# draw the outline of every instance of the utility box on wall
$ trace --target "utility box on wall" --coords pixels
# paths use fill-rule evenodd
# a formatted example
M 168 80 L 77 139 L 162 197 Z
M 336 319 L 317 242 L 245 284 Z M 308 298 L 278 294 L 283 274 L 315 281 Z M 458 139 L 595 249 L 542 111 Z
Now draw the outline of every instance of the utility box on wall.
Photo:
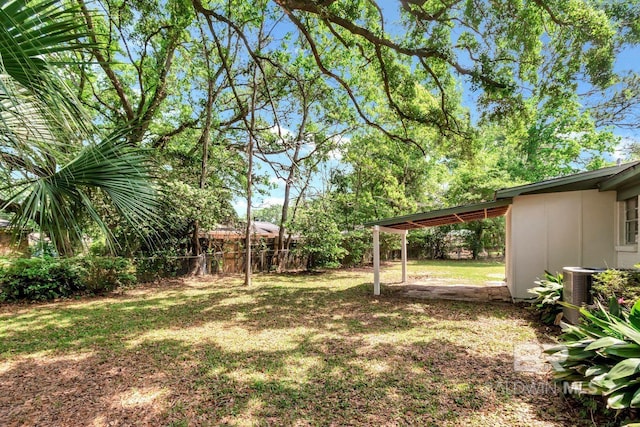
M 563 267 L 563 301 L 579 307 L 584 304 L 592 304 L 591 288 L 593 275 L 605 270 L 600 269 L 577 267 Z M 566 307 L 564 307 L 563 312 L 565 320 L 573 324 L 577 324 L 580 318 L 580 314 L 578 310 Z

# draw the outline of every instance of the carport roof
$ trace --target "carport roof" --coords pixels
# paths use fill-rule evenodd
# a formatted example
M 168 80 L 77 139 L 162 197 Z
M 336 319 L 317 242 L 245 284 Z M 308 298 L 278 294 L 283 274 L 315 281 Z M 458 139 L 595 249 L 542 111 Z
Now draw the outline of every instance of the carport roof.
M 373 226 L 377 225 L 400 230 L 406 230 L 473 221 L 502 216 L 506 214 L 508 208 L 512 200 L 507 198 L 495 201 L 455 207 L 414 214 L 379 220 L 365 224 L 367 226 Z

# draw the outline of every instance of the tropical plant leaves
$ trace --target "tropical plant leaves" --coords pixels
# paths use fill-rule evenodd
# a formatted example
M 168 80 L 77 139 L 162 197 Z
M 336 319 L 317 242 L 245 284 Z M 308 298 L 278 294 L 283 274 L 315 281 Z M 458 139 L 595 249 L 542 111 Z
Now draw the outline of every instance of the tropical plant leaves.
M 48 70 L 48 64 L 44 57 L 56 53 L 63 53 L 82 46 L 81 39 L 86 33 L 83 22 L 79 17 L 79 7 L 67 4 L 62 8 L 58 0 L 52 0 L 29 2 L 22 0 L 8 0 L 0 8 L 0 53 L 4 71 L 23 86 L 32 89 L 36 93 L 49 92 L 51 80 L 51 76 Z
M 552 348 L 546 351 L 556 357 L 553 365 L 555 382 L 588 382 L 588 387 L 584 388 L 588 393 L 608 396 L 607 405 L 614 410 L 640 406 L 640 342 L 640 331 L 630 319 L 633 315 L 637 319 L 640 308 L 640 304 L 633 305 L 633 314 L 621 307 L 615 314 L 604 308 L 601 303 L 596 303 L 596 308 L 591 311 L 581 307 L 583 322 L 577 325 L 564 325 L 561 345 Z
M 125 127 L 96 143 L 100 138 L 78 102 L 59 76 L 59 71 L 51 69 L 51 62 L 60 63 L 64 56 L 86 46 L 82 41 L 87 34 L 78 5 L 52 0 L 37 1 L 7 0 L 0 6 L 0 169 L 9 182 L 0 192 L 4 209 L 11 205 L 14 213 L 13 223 L 17 229 L 29 228 L 35 223 L 42 233 L 49 235 L 60 254 L 68 254 L 82 241 L 84 228 L 92 221 L 106 235 L 112 247 L 117 245 L 94 203 L 94 198 L 105 198 L 124 220 L 132 224 L 157 225 L 155 193 L 148 170 L 148 162 L 144 152 L 128 147 L 124 135 L 130 130 Z
M 640 359 L 633 358 L 631 359 L 626 359 L 620 362 L 613 367 L 609 372 L 606 377 L 606 378 L 611 380 L 615 380 L 628 377 L 634 375 L 640 371 Z
M 21 209 L 20 214 L 15 217 L 14 223 L 19 228 L 27 227 L 31 220 L 39 225 L 41 230 L 51 236 L 59 250 L 69 251 L 73 245 L 82 240 L 82 223 L 86 216 L 95 222 L 108 238 L 113 248 L 116 244 L 108 228 L 92 204 L 89 189 L 100 189 L 124 219 L 132 223 L 144 223 L 159 224 L 160 220 L 155 213 L 157 206 L 155 191 L 150 183 L 151 179 L 148 173 L 146 156 L 140 151 L 131 149 L 128 145 L 122 131 L 112 135 L 101 143 L 88 146 L 72 161 L 53 174 L 26 182 L 13 196 L 12 201 L 20 201 Z
M 604 347 L 609 347 L 618 344 L 625 344 L 626 342 L 617 338 L 613 337 L 603 337 L 593 342 L 586 347 L 585 350 L 596 350 L 600 349 Z
M 562 317 L 562 308 L 559 304 L 562 297 L 563 285 L 562 278 L 562 274 L 553 275 L 545 270 L 545 279 L 541 280 L 535 281 L 536 287 L 529 289 L 528 292 L 537 296 L 531 303 L 540 314 L 541 320 L 546 324 L 559 324 Z
M 629 321 L 633 326 L 635 328 L 640 331 L 640 300 L 639 300 L 634 303 L 634 304 L 631 309 L 628 317 Z
M 634 394 L 635 393 L 631 392 L 622 390 L 614 393 L 607 399 L 607 406 L 612 409 L 624 409 L 629 407 Z
M 640 345 L 633 343 L 627 343 L 625 340 L 625 344 L 614 344 L 610 346 L 602 348 L 603 353 L 611 356 L 615 356 L 625 358 L 640 358 Z

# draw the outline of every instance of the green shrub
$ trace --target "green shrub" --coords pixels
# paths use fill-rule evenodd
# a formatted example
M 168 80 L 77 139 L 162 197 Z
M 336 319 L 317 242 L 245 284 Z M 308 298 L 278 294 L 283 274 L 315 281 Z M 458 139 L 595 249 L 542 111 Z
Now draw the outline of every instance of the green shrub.
M 579 308 L 584 320 L 578 325 L 563 325 L 562 344 L 545 351 L 556 356 L 553 365 L 555 382 L 570 383 L 573 389 L 583 394 L 602 396 L 606 399 L 607 407 L 617 410 L 640 407 L 640 301 L 635 303 L 631 310 L 621 307 L 615 298 L 611 298 L 608 309 L 596 301 L 596 310 L 590 311 L 585 308 Z
M 129 286 L 137 283 L 135 269 L 131 261 L 125 258 L 117 257 L 88 257 L 81 260 L 86 271 L 85 284 L 86 290 L 95 293 L 107 292 L 121 286 Z
M 104 238 L 100 238 L 93 241 L 89 248 L 89 252 L 90 256 L 107 256 L 111 254 Z
M 341 245 L 343 237 L 334 217 L 330 211 L 321 203 L 316 203 L 299 210 L 296 218 L 296 222 L 289 227 L 291 232 L 300 234 L 302 237 L 294 251 L 295 255 L 307 258 L 307 270 L 312 270 L 318 268 L 335 268 L 340 266 L 340 261 L 347 252 Z
M 640 298 L 640 271 L 609 269 L 601 273 L 594 275 L 591 291 L 595 299 L 604 304 L 612 297 L 618 299 L 622 299 L 622 303 L 627 303 L 631 305 Z
M 24 299 L 33 300 L 45 300 L 68 296 L 85 289 L 83 278 L 86 276 L 86 270 L 73 259 L 47 258 L 18 258 L 0 268 L 0 300 L 8 301 Z
M 447 234 L 452 227 L 446 226 L 440 226 L 434 227 L 418 229 L 411 232 L 408 236 L 408 248 L 414 255 L 421 259 L 445 259 L 449 249 L 448 246 Z
M 110 291 L 119 286 L 128 286 L 136 283 L 135 271 L 130 261 L 124 258 L 110 257 L 89 257 L 57 258 L 46 257 L 42 258 L 22 258 L 6 260 L 0 264 L 0 301 L 26 300 L 39 301 L 65 297 L 84 292 L 99 293 Z
M 177 277 L 183 269 L 183 260 L 176 258 L 175 251 L 159 251 L 149 256 L 142 256 L 135 259 L 135 271 L 137 282 L 150 282 L 169 277 Z
M 346 251 L 339 263 L 344 267 L 351 267 L 360 266 L 367 261 L 364 256 L 371 251 L 372 234 L 370 230 L 354 230 L 347 233 L 343 234 L 342 238 L 341 247 Z
M 536 295 L 536 297 L 531 303 L 533 308 L 540 314 L 540 318 L 542 322 L 548 325 L 553 324 L 558 325 L 562 317 L 563 307 L 559 304 L 562 300 L 563 286 L 563 277 L 561 273 L 554 275 L 545 270 L 545 279 L 534 282 L 537 286 L 528 290 L 529 293 Z

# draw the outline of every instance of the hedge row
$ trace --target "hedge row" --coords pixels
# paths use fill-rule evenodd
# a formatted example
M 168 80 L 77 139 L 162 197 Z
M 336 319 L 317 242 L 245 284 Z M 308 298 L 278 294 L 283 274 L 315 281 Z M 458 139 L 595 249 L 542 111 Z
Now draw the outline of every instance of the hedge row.
M 81 293 L 101 293 L 109 291 L 121 286 L 133 285 L 137 282 L 135 269 L 130 260 L 117 257 L 90 257 L 56 258 L 45 257 L 43 258 L 20 258 L 4 260 L 0 268 L 0 301 L 29 300 L 46 300 L 74 295 Z

